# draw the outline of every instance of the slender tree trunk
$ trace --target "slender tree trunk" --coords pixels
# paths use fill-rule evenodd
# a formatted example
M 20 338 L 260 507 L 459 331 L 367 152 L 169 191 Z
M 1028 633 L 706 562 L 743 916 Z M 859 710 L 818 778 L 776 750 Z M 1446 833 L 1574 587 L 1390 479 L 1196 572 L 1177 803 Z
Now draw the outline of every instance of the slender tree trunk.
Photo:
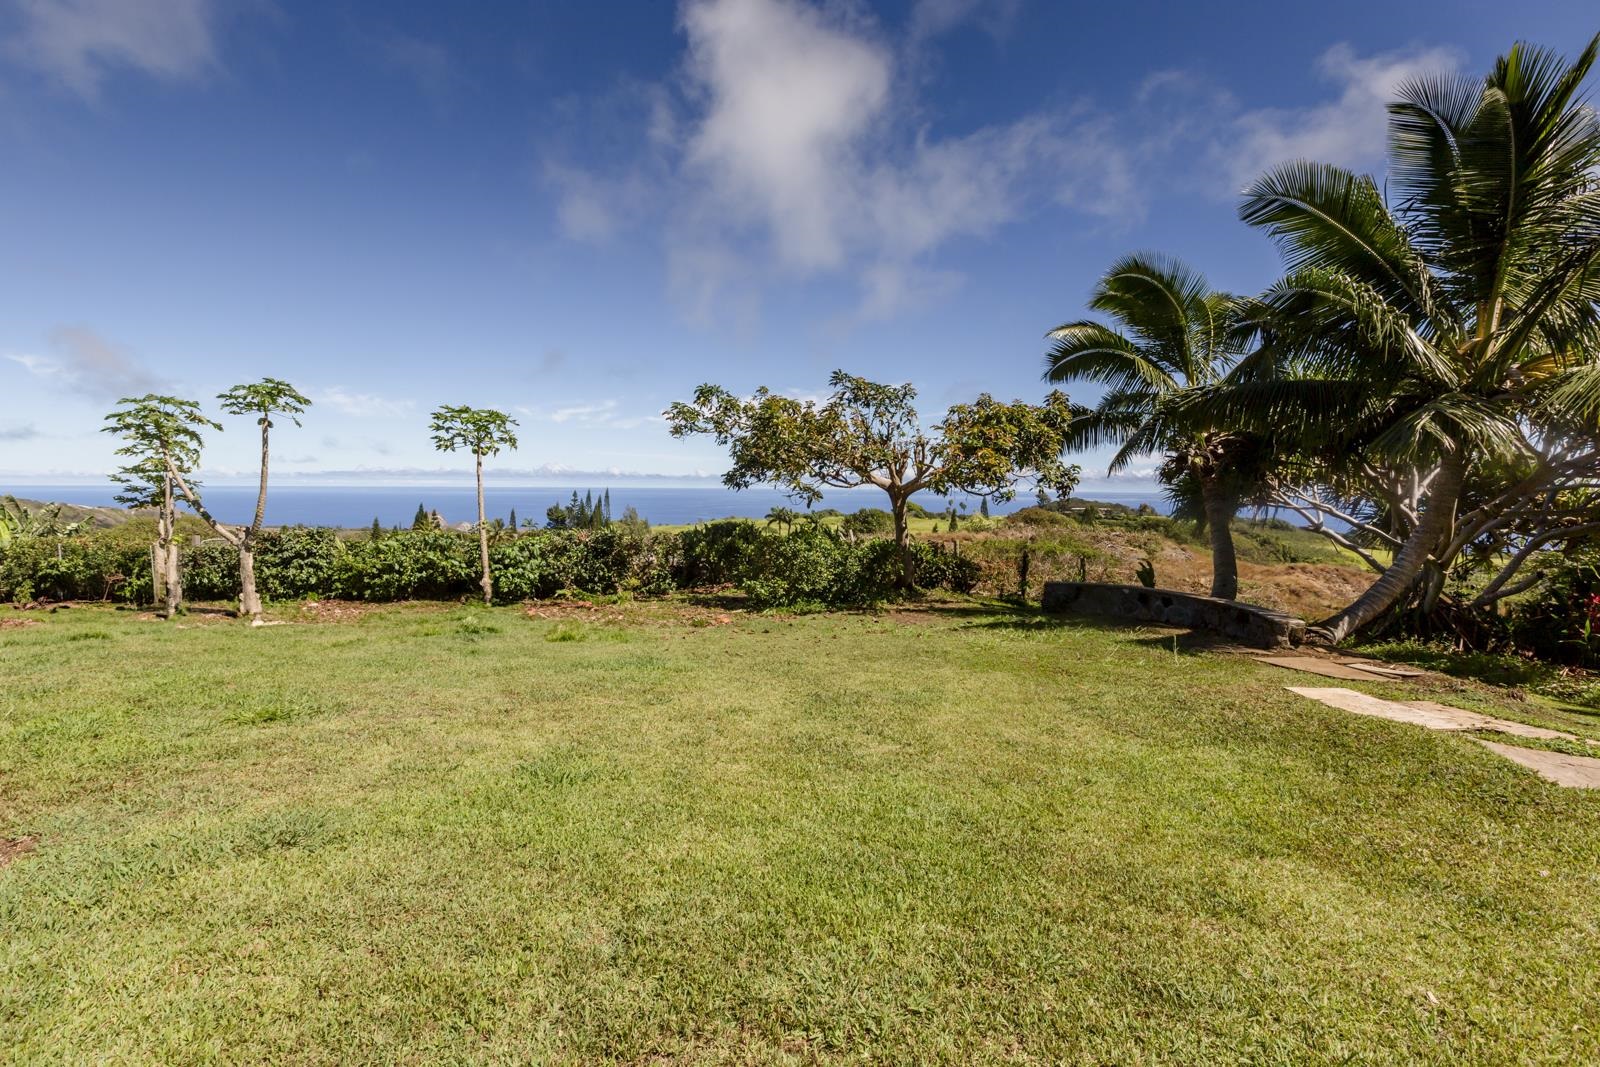
M 240 616 L 258 620 L 262 613 L 262 606 L 256 587 L 253 554 L 255 536 L 259 531 L 263 522 L 269 472 L 269 420 L 265 415 L 260 420 L 261 438 L 260 473 L 257 502 L 251 526 L 240 534 L 238 546 L 241 589 L 239 607 Z
M 157 537 L 150 550 L 150 562 L 152 582 L 152 596 L 151 603 L 159 608 L 165 597 L 165 539 L 162 529 L 165 519 L 158 519 L 158 528 Z
M 482 452 L 476 454 L 477 497 L 481 568 L 481 586 L 485 605 L 492 604 L 492 583 L 484 499 Z
M 1331 643 L 1336 643 L 1375 620 L 1389 610 L 1414 587 L 1434 549 L 1451 526 L 1466 472 L 1466 458 L 1458 454 L 1446 458 L 1428 491 L 1426 508 L 1384 572 L 1357 600 L 1337 614 L 1317 624 L 1313 629 L 1316 636 Z
M 165 598 L 165 618 L 170 619 L 176 618 L 182 606 L 182 594 L 179 553 L 175 527 L 176 513 L 172 479 L 169 473 L 163 479 L 162 519 L 160 526 L 163 536 L 159 551 L 163 580 L 162 584 Z
M 907 591 L 914 589 L 916 580 L 915 565 L 915 556 L 910 546 L 907 516 L 907 500 L 905 495 L 891 492 L 890 496 L 893 521 L 894 538 L 899 551 L 901 562 L 900 589 Z
M 1210 596 L 1233 601 L 1238 596 L 1238 580 L 1237 563 L 1231 528 L 1235 508 L 1228 496 L 1213 478 L 1207 477 L 1202 481 L 1201 490 L 1211 546 L 1213 573 Z
M 262 606 L 256 587 L 254 564 L 253 539 L 247 536 L 240 542 L 239 553 L 239 567 L 241 587 L 240 602 L 240 617 L 248 616 L 253 619 L 259 618 L 262 613 Z

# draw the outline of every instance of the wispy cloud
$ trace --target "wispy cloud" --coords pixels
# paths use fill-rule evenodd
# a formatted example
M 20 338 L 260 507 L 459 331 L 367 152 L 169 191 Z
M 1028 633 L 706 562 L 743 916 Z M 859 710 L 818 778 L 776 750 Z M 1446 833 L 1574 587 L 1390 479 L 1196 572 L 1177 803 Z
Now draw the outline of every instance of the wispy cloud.
M 1460 57 L 1440 47 L 1366 56 L 1340 44 L 1323 53 L 1315 67 L 1332 92 L 1323 102 L 1292 108 L 1247 106 L 1225 88 L 1187 71 L 1158 72 L 1137 94 L 1120 102 L 1062 101 L 1004 122 L 934 133 L 924 92 L 931 43 L 957 26 L 976 24 L 1003 35 L 1017 11 L 1009 0 L 920 0 L 900 30 L 888 29 L 858 5 L 779 0 L 683 0 L 679 17 L 687 44 L 678 78 L 657 86 L 620 90 L 595 102 L 591 125 L 605 127 L 606 154 L 578 164 L 569 155 L 547 163 L 545 175 L 563 231 L 573 239 L 604 244 L 631 228 L 655 227 L 661 238 L 670 294 L 689 321 L 749 330 L 767 288 L 810 278 L 845 278 L 853 283 L 857 302 L 825 325 L 835 329 L 870 320 L 888 320 L 948 298 L 965 280 L 939 261 L 953 241 L 986 237 L 1053 204 L 1097 225 L 1120 228 L 1142 221 L 1153 198 L 1178 192 L 1226 201 L 1265 167 L 1299 156 L 1366 168 L 1382 164 L 1386 102 L 1398 82 L 1423 71 L 1453 68 Z M 621 158 L 611 147 L 622 130 L 635 152 Z
M 924 126 L 910 54 L 922 42 L 968 19 L 1006 20 L 1009 4 L 980 0 L 944 0 L 918 5 L 909 28 L 897 39 L 851 7 L 821 7 L 796 0 L 686 0 L 679 17 L 687 39 L 681 93 L 639 93 L 633 119 L 640 152 L 630 164 L 583 167 L 564 162 L 546 167 L 559 218 L 569 237 L 606 241 L 633 220 L 653 215 L 663 223 L 672 292 L 691 320 L 747 320 L 762 284 L 821 274 L 844 274 L 857 282 L 860 318 L 885 318 L 939 298 L 961 283 L 959 275 L 930 268 L 923 261 L 955 238 L 986 235 L 1019 216 L 1027 203 L 1057 198 L 1097 217 L 1126 216 L 1135 205 L 1124 191 L 1128 170 L 1100 144 L 1084 150 L 1086 116 L 1072 110 L 1041 113 L 948 136 L 935 136 Z
M 635 429 L 648 424 L 665 422 L 659 413 L 637 414 L 625 412 L 620 401 L 611 398 L 598 401 L 579 403 L 551 408 L 519 406 L 516 410 L 530 420 L 547 422 L 578 428 L 612 429 L 619 430 Z
M 402 417 L 415 410 L 415 402 L 408 399 L 392 399 L 369 393 L 351 391 L 342 386 L 333 386 L 319 392 L 314 396 L 315 403 L 330 407 L 345 415 L 358 418 L 381 417 Z
M 436 109 L 443 110 L 449 105 L 455 93 L 464 82 L 463 74 L 453 55 L 443 45 L 396 32 L 390 32 L 377 37 L 373 43 L 379 60 L 385 67 L 410 79 Z
M 36 440 L 44 435 L 31 423 L 6 426 L 0 426 L 0 441 L 15 443 Z
M 190 80 L 202 76 L 217 66 L 216 13 L 212 0 L 17 0 L 21 31 L 6 43 L 6 50 L 18 60 L 87 99 L 96 99 L 104 80 L 117 70 L 130 70 L 170 81 Z
M 8 354 L 7 359 L 21 366 L 34 376 L 59 389 L 102 402 L 109 402 L 125 396 L 151 391 L 161 384 L 158 378 L 149 373 L 127 349 L 104 338 L 92 330 L 82 326 L 64 327 L 54 329 L 50 336 L 51 355 L 26 354 Z

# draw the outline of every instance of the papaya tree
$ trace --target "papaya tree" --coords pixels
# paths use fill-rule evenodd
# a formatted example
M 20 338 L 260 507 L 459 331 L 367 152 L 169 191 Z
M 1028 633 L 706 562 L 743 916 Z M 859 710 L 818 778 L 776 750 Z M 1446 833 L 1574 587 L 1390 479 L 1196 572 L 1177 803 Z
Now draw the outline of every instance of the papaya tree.
M 839 370 L 830 377 L 831 395 L 822 404 L 774 394 L 764 387 L 747 400 L 711 383 L 698 387 L 692 401 L 675 403 L 665 413 L 673 437 L 708 435 L 729 450 L 732 464 L 722 481 L 734 491 L 770 482 L 809 506 L 822 498 L 824 490 L 876 486 L 888 494 L 895 542 L 901 551 L 900 587 L 909 589 L 915 586 L 914 555 L 910 549 L 907 516 L 911 496 L 922 489 L 938 495 L 966 493 L 1007 501 L 1024 478 L 1060 493 L 1070 493 L 1077 483 L 1079 467 L 1061 462 L 1075 413 L 1064 393 L 1053 391 L 1042 404 L 1002 403 L 983 393 L 974 403 L 952 406 L 931 433 L 923 430 L 914 403 L 917 394 L 913 386 L 878 384 Z
M 233 527 L 217 521 L 204 507 L 197 486 L 180 472 L 174 471 L 174 479 L 187 502 L 220 537 L 239 551 L 240 588 L 239 615 L 258 620 L 263 610 L 256 586 L 254 567 L 254 551 L 264 520 L 269 474 L 269 437 L 274 415 L 286 415 L 299 427 L 299 416 L 311 404 L 310 400 L 281 379 L 265 377 L 257 382 L 235 386 L 218 396 L 223 410 L 230 414 L 255 416 L 261 435 L 261 447 L 257 501 L 251 522 L 247 526 Z
M 152 595 L 163 618 L 174 618 L 182 609 L 182 587 L 175 530 L 178 481 L 186 479 L 192 486 L 203 442 L 201 433 L 204 428 L 221 429 L 220 425 L 206 417 L 196 401 L 153 393 L 120 400 L 118 408 L 108 415 L 102 431 L 118 435 L 125 443 L 116 452 L 130 461 L 111 475 L 121 488 L 116 499 L 133 508 L 153 508 L 157 514 L 157 534 L 152 549 Z
M 445 405 L 433 412 L 431 426 L 433 441 L 437 450 L 453 452 L 465 448 L 473 453 L 475 460 L 477 500 L 477 528 L 480 542 L 481 586 L 485 605 L 492 603 L 492 578 L 490 569 L 488 528 L 485 511 L 483 481 L 483 460 L 486 455 L 496 455 L 504 448 L 516 449 L 518 443 L 513 431 L 517 421 L 497 410 Z

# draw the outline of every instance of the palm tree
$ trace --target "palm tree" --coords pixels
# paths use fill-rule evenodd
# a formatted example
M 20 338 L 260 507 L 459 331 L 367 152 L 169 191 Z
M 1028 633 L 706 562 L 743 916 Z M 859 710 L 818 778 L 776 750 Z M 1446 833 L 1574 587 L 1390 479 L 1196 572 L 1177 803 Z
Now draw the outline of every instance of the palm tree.
M 1046 378 L 1052 382 L 1091 381 L 1108 387 L 1096 408 L 1084 410 L 1074 422 L 1070 447 L 1120 446 L 1110 462 L 1108 473 L 1114 473 L 1142 454 L 1163 453 L 1168 457 L 1161 476 L 1181 502 L 1194 502 L 1209 529 L 1213 561 L 1212 596 L 1232 600 L 1238 592 L 1237 565 L 1230 524 L 1248 490 L 1242 462 L 1253 451 L 1245 438 L 1176 417 L 1170 403 L 1176 396 L 1222 382 L 1238 354 L 1232 343 L 1233 297 L 1210 289 L 1201 275 L 1178 261 L 1137 253 L 1115 263 L 1095 287 L 1088 306 L 1114 319 L 1121 330 L 1090 319 L 1067 323 L 1046 335 L 1054 343 L 1046 358 Z
M 766 515 L 766 525 L 770 526 L 777 525 L 782 527 L 786 533 L 792 531 L 793 526 L 800 518 L 800 513 L 793 509 L 783 506 L 774 506 Z
M 1463 547 L 1455 535 L 1464 486 L 1495 477 L 1497 469 L 1538 466 L 1542 441 L 1577 431 L 1593 439 L 1600 408 L 1600 122 L 1579 93 L 1596 56 L 1597 37 L 1574 63 L 1519 42 L 1480 80 L 1446 74 L 1409 81 L 1389 108 L 1390 201 L 1374 180 L 1331 165 L 1295 161 L 1269 172 L 1247 191 L 1240 215 L 1272 235 L 1284 250 L 1289 274 L 1263 296 L 1262 349 L 1232 382 L 1195 406 L 1212 418 L 1284 432 L 1335 477 L 1356 474 L 1383 488 L 1410 485 L 1409 495 L 1378 492 L 1384 508 L 1407 516 L 1391 562 L 1364 595 L 1316 628 L 1320 636 L 1336 642 L 1410 599 L 1427 571 L 1436 596 L 1445 570 Z

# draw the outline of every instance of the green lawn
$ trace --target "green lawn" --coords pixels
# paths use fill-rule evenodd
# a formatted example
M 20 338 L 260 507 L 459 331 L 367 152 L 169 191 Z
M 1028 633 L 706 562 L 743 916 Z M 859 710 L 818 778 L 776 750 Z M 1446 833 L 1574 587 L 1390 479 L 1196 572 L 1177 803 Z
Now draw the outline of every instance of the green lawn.
M 1284 692 L 1295 676 L 1235 658 L 1175 653 L 1168 638 L 975 607 L 909 614 L 773 618 L 648 604 L 530 619 L 517 609 L 405 606 L 349 619 L 254 629 L 192 617 L 180 629 L 111 610 L 71 609 L 0 633 L 0 838 L 37 837 L 36 849 L 0 870 L 0 1059 L 9 1062 L 1036 1062 L 1572 1062 L 1600 1060 L 1600 793 L 1557 789 L 1461 738 L 1339 713 Z

